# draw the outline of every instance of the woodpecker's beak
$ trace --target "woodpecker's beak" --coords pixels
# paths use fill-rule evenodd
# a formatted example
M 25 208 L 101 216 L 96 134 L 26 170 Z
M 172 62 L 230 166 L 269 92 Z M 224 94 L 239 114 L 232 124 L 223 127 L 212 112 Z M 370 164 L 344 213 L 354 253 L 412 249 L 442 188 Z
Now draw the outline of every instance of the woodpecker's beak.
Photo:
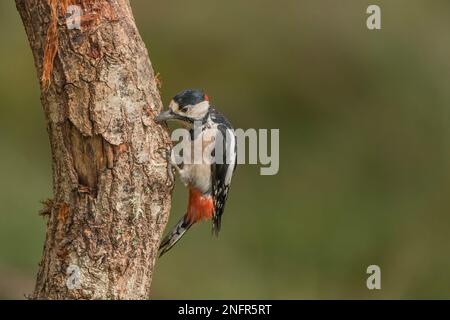
M 171 120 L 175 119 L 176 117 L 176 116 L 170 109 L 164 112 L 162 112 L 157 116 L 155 118 L 155 122 L 160 123 L 164 121 Z

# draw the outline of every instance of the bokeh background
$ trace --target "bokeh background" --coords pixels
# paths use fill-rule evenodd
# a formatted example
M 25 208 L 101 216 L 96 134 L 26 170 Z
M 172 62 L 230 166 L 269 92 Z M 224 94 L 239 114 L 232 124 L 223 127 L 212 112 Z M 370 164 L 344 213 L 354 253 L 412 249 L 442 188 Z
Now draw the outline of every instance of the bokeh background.
M 184 0 L 153 1 L 135 0 L 132 4 L 140 31 L 149 50 L 154 69 L 161 74 L 163 99 L 166 103 L 178 91 L 191 87 L 205 89 L 215 105 L 224 112 L 237 128 L 280 128 L 280 170 L 277 176 L 260 176 L 258 165 L 242 165 L 237 169 L 223 223 L 223 230 L 218 240 L 211 237 L 209 223 L 196 226 L 173 251 L 158 262 L 153 284 L 153 298 L 321 299 L 328 298 L 450 298 L 450 90 L 450 1 L 399 0 L 393 1 L 335 0 L 232 0 L 228 1 Z M 44 240 L 45 220 L 38 215 L 41 200 L 51 197 L 51 163 L 49 146 L 33 61 L 24 31 L 12 0 L 0 2 L 0 298 L 21 298 L 32 290 Z M 382 31 L 369 31 L 366 27 L 366 9 L 371 3 L 382 7 Z M 382 273 L 382 290 L 370 292 L 366 287 L 366 267 L 372 264 L 380 265 Z M 184 212 L 186 201 L 185 190 L 177 184 L 169 228 Z

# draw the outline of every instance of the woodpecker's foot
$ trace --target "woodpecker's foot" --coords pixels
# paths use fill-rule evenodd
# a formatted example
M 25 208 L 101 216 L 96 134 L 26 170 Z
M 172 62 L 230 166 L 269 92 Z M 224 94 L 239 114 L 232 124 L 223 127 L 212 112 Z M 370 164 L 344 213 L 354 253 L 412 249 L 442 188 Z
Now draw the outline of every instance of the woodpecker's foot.
M 167 186 L 172 187 L 174 187 L 173 186 L 175 182 L 175 178 L 173 170 L 174 170 L 172 163 L 171 154 L 171 150 L 168 150 L 166 154 L 167 166 L 168 181 Z

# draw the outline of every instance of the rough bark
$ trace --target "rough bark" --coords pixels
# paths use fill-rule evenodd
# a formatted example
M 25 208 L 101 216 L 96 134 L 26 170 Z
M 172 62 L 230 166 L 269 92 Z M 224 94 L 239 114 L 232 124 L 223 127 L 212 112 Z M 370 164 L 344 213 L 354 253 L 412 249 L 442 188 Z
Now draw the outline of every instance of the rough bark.
M 35 290 L 31 297 L 35 299 L 145 299 L 149 297 L 151 280 L 159 242 L 168 217 L 171 199 L 171 187 L 168 181 L 165 154 L 171 143 L 166 129 L 156 124 L 153 119 L 162 107 L 155 78 L 145 46 L 138 33 L 129 2 L 124 0 L 16 0 L 17 8 L 22 18 L 33 54 L 41 88 L 41 100 L 46 116 L 52 153 L 54 199 L 46 201 L 43 213 L 49 216 L 43 257 L 39 269 Z M 68 28 L 66 21 L 66 6 L 74 4 L 82 8 L 81 30 Z

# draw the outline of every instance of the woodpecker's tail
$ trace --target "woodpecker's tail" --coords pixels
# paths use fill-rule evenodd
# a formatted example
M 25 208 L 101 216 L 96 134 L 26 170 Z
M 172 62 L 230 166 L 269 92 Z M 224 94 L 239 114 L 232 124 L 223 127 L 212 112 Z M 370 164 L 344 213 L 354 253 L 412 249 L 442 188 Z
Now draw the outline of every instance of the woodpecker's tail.
M 181 219 L 168 235 L 163 239 L 161 243 L 159 248 L 160 252 L 160 257 L 165 253 L 171 249 L 182 237 L 185 233 L 193 224 L 192 222 L 188 221 L 185 216 L 181 218 Z

